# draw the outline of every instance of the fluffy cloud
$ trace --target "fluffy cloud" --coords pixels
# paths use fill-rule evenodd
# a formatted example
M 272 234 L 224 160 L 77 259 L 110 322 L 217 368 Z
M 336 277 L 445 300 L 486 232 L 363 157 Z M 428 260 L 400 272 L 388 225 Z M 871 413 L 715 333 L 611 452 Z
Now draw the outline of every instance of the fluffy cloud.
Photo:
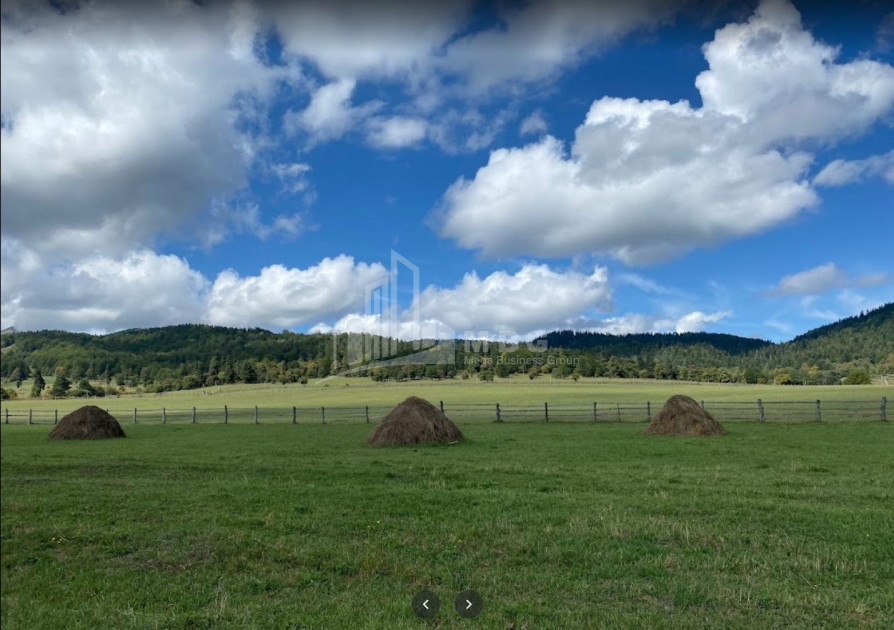
M 712 111 L 735 116 L 749 124 L 751 141 L 762 144 L 774 144 L 784 140 L 820 139 L 827 141 L 864 131 L 876 120 L 890 111 L 894 100 L 894 69 L 890 65 L 862 58 L 844 64 L 834 63 L 840 50 L 816 40 L 802 27 L 799 12 L 786 0 L 764 0 L 747 23 L 729 25 L 719 30 L 704 50 L 710 69 L 701 73 L 696 80 L 705 108 Z
M 768 292 L 769 295 L 816 295 L 828 292 L 833 289 L 848 287 L 862 287 L 883 284 L 887 282 L 888 276 L 882 273 L 872 274 L 856 277 L 852 277 L 833 263 L 830 262 L 813 268 L 783 277 L 775 288 Z
M 885 154 L 877 155 L 860 160 L 846 160 L 838 159 L 831 162 L 819 172 L 813 181 L 814 186 L 841 186 L 860 181 L 866 177 L 881 176 L 890 184 L 894 185 L 894 150 Z
M 59 328 L 95 332 L 105 332 L 134 327 L 200 322 L 234 326 L 260 326 L 275 330 L 297 326 L 327 318 L 336 318 L 363 305 L 366 285 L 388 275 L 382 264 L 356 262 L 349 256 L 326 258 L 315 265 L 302 269 L 273 265 L 262 269 L 257 276 L 241 276 L 230 270 L 222 271 L 212 283 L 180 257 L 141 250 L 121 257 L 93 256 L 76 262 L 56 265 L 47 270 L 36 252 L 4 237 L 2 248 L 2 325 L 25 329 Z
M 174 255 L 161 255 L 145 250 L 132 253 L 120 259 L 103 256 L 89 257 L 76 263 L 54 266 L 45 274 L 33 252 L 4 240 L 3 247 L 3 286 L 2 311 L 3 327 L 12 325 L 20 329 L 42 329 L 46 328 L 100 332 L 150 325 L 154 326 L 199 321 L 204 310 L 203 295 L 209 284 L 200 273 L 190 268 L 186 261 Z
M 575 271 L 557 272 L 544 265 L 524 265 L 515 275 L 498 270 L 482 279 L 474 272 L 465 275 L 460 283 L 452 288 L 427 287 L 420 296 L 420 309 L 422 317 L 428 319 L 439 319 L 457 331 L 486 330 L 495 333 L 505 331 L 519 334 L 547 328 L 558 327 L 592 309 L 605 310 L 611 306 L 611 292 L 606 269 L 598 266 L 589 276 Z
M 455 335 L 455 331 L 443 322 L 437 319 L 425 319 L 418 322 L 407 319 L 399 319 L 391 322 L 380 314 L 371 314 L 351 313 L 340 318 L 332 325 L 322 322 L 313 326 L 308 332 L 325 334 L 338 333 L 347 333 L 377 335 L 409 341 L 452 339 Z
M 420 118 L 400 116 L 394 116 L 389 118 L 374 118 L 369 121 L 367 139 L 372 145 L 383 148 L 401 148 L 416 145 L 426 137 L 427 125 L 425 120 Z
M 444 78 L 462 93 L 484 91 L 494 87 L 553 78 L 559 71 L 590 56 L 637 29 L 653 27 L 671 18 L 679 7 L 661 0 L 593 3 L 576 0 L 550 0 L 500 7 L 496 25 L 479 28 L 471 26 L 473 3 L 468 1 L 439 3 L 400 1 L 384 5 L 340 0 L 336 2 L 262 3 L 263 10 L 281 35 L 287 57 L 310 62 L 328 79 L 401 79 L 414 91 L 420 93 L 441 87 Z
M 30 3 L 4 5 L 0 81 L 2 100 L 2 228 L 4 235 L 22 240 L 25 245 L 54 252 L 55 256 L 90 254 L 98 250 L 116 256 L 148 242 L 159 232 L 173 229 L 204 211 L 210 199 L 226 197 L 245 183 L 247 163 L 252 159 L 251 138 L 239 131 L 238 122 L 252 102 L 269 97 L 275 81 L 285 71 L 264 66 L 252 52 L 256 15 L 242 6 L 204 8 L 192 3 L 169 3 L 144 11 L 131 6 L 97 2 L 65 13 Z
M 284 123 L 286 130 L 293 132 L 303 130 L 309 134 L 308 146 L 322 142 L 339 138 L 381 107 L 382 103 L 375 101 L 356 106 L 351 105 L 351 99 L 356 83 L 354 79 L 341 79 L 322 86 L 315 91 L 307 108 L 299 112 L 290 111 L 286 114 Z
M 352 257 L 343 255 L 333 258 L 325 258 L 319 263 L 306 269 L 287 268 L 279 264 L 263 268 L 258 276 L 242 277 L 233 271 L 224 271 L 218 275 L 208 295 L 206 317 L 210 323 L 232 326 L 262 326 L 274 329 L 294 327 L 326 317 L 336 317 L 363 304 L 366 286 L 387 275 L 386 269 L 380 264 L 356 263 Z
M 621 335 L 643 333 L 662 333 L 673 332 L 680 333 L 704 331 L 709 325 L 730 317 L 734 314 L 728 310 L 709 313 L 705 313 L 701 311 L 693 311 L 685 314 L 678 318 L 655 316 L 634 313 L 597 320 L 581 321 L 578 329 L 609 334 Z
M 564 70 L 589 57 L 638 29 L 655 27 L 674 15 L 679 7 L 660 0 L 592 3 L 575 0 L 548 0 L 498 7 L 495 24 L 480 27 L 472 1 L 428 3 L 398 1 L 384 5 L 340 0 L 336 2 L 261 3 L 261 12 L 281 36 L 284 60 L 297 67 L 310 65 L 330 81 L 319 90 L 306 110 L 287 115 L 287 128 L 310 131 L 310 144 L 337 139 L 357 124 L 360 119 L 388 106 L 378 101 L 352 107 L 348 99 L 355 83 L 386 81 L 402 90 L 415 116 L 426 115 L 436 143 L 449 152 L 473 151 L 490 145 L 504 121 L 472 120 L 452 112 L 470 101 L 485 100 L 490 93 L 516 93 L 526 84 L 552 81 Z M 368 139 L 373 146 L 388 148 L 411 146 L 423 138 L 421 121 L 384 117 L 371 121 Z
M 605 97 L 593 103 L 569 153 L 559 141 L 549 136 L 524 148 L 496 150 L 472 180 L 460 179 L 445 192 L 440 213 L 442 235 L 493 258 L 524 254 L 560 258 L 586 252 L 606 253 L 628 263 L 640 264 L 663 260 L 695 248 L 767 230 L 817 203 L 818 197 L 805 178 L 813 156 L 790 148 L 790 143 L 808 140 L 830 142 L 844 135 L 860 133 L 894 106 L 894 67 L 866 59 L 836 65 L 836 50 L 819 43 L 801 27 L 797 11 L 785 2 L 764 2 L 747 23 L 723 27 L 704 49 L 710 67 L 696 78 L 705 105 L 694 109 L 688 102 L 646 101 Z
M 377 314 L 349 314 L 331 326 L 319 324 L 313 329 L 320 332 L 362 332 L 395 336 L 405 339 L 440 338 L 457 336 L 514 339 L 526 339 L 545 331 L 569 326 L 585 312 L 608 310 L 611 305 L 611 290 L 606 269 L 599 266 L 589 275 L 574 271 L 555 271 L 544 265 L 527 264 L 514 274 L 498 270 L 481 279 L 475 272 L 466 274 L 458 284 L 449 288 L 429 286 L 421 294 L 418 301 L 395 316 L 390 333 L 386 332 L 387 321 Z M 418 307 L 419 323 L 413 320 Z

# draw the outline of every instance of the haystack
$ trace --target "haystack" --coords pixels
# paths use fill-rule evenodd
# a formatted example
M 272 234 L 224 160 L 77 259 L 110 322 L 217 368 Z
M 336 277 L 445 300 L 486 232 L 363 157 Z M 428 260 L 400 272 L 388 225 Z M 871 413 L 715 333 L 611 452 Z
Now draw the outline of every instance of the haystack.
M 692 398 L 684 395 L 675 395 L 669 398 L 662 409 L 650 424 L 645 433 L 651 435 L 709 436 L 726 433 L 723 428 L 711 414 L 706 411 Z
M 464 437 L 458 428 L 438 407 L 419 397 L 411 396 L 401 403 L 386 415 L 366 440 L 372 445 L 446 444 L 464 441 Z
M 55 440 L 78 439 L 86 440 L 125 437 L 123 430 L 117 420 L 106 411 L 93 405 L 89 405 L 80 408 L 64 416 L 49 434 L 48 440 Z

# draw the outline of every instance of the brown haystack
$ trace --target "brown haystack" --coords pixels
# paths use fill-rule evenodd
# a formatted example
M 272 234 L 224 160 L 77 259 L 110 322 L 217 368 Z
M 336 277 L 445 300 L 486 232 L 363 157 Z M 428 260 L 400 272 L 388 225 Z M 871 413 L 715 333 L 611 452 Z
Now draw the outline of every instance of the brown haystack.
M 723 428 L 711 414 L 706 411 L 692 398 L 684 395 L 675 395 L 668 399 L 663 408 L 650 424 L 645 433 L 649 435 L 709 436 L 726 433 Z
M 47 440 L 58 440 L 77 439 L 86 440 L 125 437 L 125 433 L 116 419 L 106 411 L 93 405 L 89 405 L 80 408 L 64 416 L 48 436 Z
M 394 408 L 377 426 L 367 439 L 368 444 L 373 445 L 447 444 L 464 441 L 464 437 L 456 425 L 437 407 L 426 400 L 415 396 L 411 396 Z

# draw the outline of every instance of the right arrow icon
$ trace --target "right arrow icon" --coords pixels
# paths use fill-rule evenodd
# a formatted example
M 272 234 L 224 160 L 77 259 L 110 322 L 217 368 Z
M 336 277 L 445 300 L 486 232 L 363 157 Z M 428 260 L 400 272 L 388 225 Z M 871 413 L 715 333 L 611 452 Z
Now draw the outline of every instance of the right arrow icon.
M 476 617 L 483 610 L 483 601 L 480 595 L 473 590 L 465 590 L 458 594 L 454 602 L 454 607 L 456 611 L 461 617 L 470 619 Z

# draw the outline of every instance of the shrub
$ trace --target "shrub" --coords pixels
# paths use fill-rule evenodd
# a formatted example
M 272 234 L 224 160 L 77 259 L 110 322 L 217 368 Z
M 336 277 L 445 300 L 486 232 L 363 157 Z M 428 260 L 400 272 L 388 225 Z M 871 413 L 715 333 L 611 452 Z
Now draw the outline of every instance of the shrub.
M 856 368 L 851 370 L 847 377 L 842 381 L 847 385 L 866 385 L 871 384 L 871 378 L 869 374 L 865 369 Z

